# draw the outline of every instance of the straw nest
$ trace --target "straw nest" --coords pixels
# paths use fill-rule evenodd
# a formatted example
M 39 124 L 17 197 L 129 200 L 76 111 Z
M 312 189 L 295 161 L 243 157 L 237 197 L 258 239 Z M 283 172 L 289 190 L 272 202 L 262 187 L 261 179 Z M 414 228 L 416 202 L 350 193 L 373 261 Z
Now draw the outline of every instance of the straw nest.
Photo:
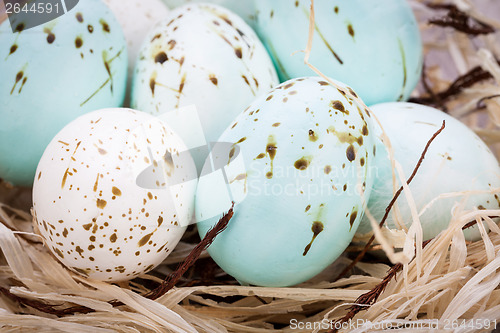
M 51 256 L 39 238 L 33 232 L 29 189 L 12 188 L 3 183 L 0 187 L 0 242 L 2 253 L 0 261 L 0 326 L 2 332 L 20 331 L 53 332 L 209 332 L 327 331 L 335 327 L 358 332 L 381 330 L 390 326 L 399 330 L 413 331 L 418 324 L 427 327 L 439 324 L 440 330 L 452 329 L 458 331 L 491 331 L 500 317 L 500 229 L 492 217 L 500 215 L 500 210 L 465 210 L 457 203 L 448 230 L 420 246 L 418 232 L 394 233 L 383 229 L 377 232 L 376 243 L 370 250 L 384 248 L 389 259 L 381 263 L 368 253 L 346 277 L 333 281 L 339 272 L 351 262 L 359 247 L 351 246 L 343 256 L 318 276 L 293 288 L 266 288 L 239 285 L 215 265 L 205 252 L 169 292 L 154 300 L 142 296 L 162 282 L 191 251 L 199 241 L 193 228 L 188 231 L 175 250 L 163 264 L 147 275 L 126 283 L 112 284 L 90 280 L 69 272 Z M 470 17 L 467 26 L 445 20 L 455 28 L 428 24 L 429 20 L 446 16 L 449 9 L 431 8 L 422 2 L 413 0 L 412 5 L 419 20 L 425 43 L 425 74 L 414 96 L 416 100 L 445 110 L 470 126 L 500 155 L 500 65 L 500 33 L 483 33 L 493 29 L 500 31 L 500 5 L 492 0 L 455 0 L 448 2 Z M 465 241 L 461 228 L 472 221 L 483 221 L 489 226 L 489 232 L 479 223 L 483 240 L 472 243 Z M 352 320 L 343 326 L 329 324 L 346 316 Z M 418 224 L 418 215 L 405 218 Z M 398 200 L 411 200 L 411 196 L 403 194 Z M 396 253 L 393 246 L 398 244 L 402 248 Z M 431 4 L 445 4 L 436 0 Z

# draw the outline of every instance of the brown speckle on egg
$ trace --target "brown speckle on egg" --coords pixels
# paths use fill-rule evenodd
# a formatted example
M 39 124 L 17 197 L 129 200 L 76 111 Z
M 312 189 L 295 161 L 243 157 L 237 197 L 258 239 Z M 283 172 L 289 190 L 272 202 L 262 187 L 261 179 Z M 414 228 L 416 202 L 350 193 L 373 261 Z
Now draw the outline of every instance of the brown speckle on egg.
M 301 170 L 306 170 L 309 165 L 311 161 L 311 157 L 302 157 L 302 158 L 296 161 L 295 160 L 294 166 L 296 169 Z
M 348 23 L 347 28 L 349 35 L 354 38 L 355 33 L 353 28 L 352 25 L 353 24 L 349 24 Z
M 235 54 L 238 58 L 242 59 L 242 49 L 239 47 L 238 47 L 234 49 Z
M 354 147 L 353 147 L 351 143 L 346 150 L 346 155 L 347 159 L 351 162 L 356 158 L 355 153 Z
M 62 252 L 58 249 L 57 248 L 53 248 L 53 250 L 59 257 L 64 258 L 64 256 Z
M 350 231 L 356 219 L 357 215 L 358 212 L 356 207 L 353 207 L 353 209 L 350 215 L 350 219 L 349 224 L 350 222 Z
M 260 155 L 259 153 L 255 159 L 261 159 L 265 157 L 267 155 L 263 153 L 260 153 Z
M 101 23 L 102 29 L 105 33 L 110 33 L 110 28 L 107 22 L 102 19 L 100 19 L 99 21 L 100 25 Z
M 314 241 L 319 234 L 323 231 L 324 227 L 323 223 L 319 221 L 315 221 L 312 225 L 311 230 L 313 232 L 313 236 L 311 241 L 310 242 L 305 248 L 303 254 L 303 256 L 306 256 L 310 249 Z
M 348 87 L 348 89 L 351 95 L 355 97 L 356 98 L 359 96 L 351 89 L 353 88 Z
M 154 59 L 156 63 L 158 63 L 162 64 L 167 61 L 168 61 L 168 57 L 166 53 L 162 51 L 156 54 Z
M 218 85 L 218 80 L 214 74 L 210 74 L 209 76 L 209 80 L 216 86 Z
M 316 142 L 318 139 L 318 137 L 315 132 L 311 129 L 309 131 L 309 140 L 313 142 Z
M 112 193 L 116 196 L 121 196 L 122 194 L 121 190 L 114 186 L 112 188 Z
M 150 89 L 153 97 L 154 97 L 155 89 L 156 82 L 154 77 L 151 77 L 150 80 Z
M 10 49 L 9 55 L 13 54 L 16 50 L 17 50 L 18 46 L 17 44 L 13 44 Z
M 361 133 L 363 134 L 361 135 L 367 136 L 369 134 L 368 129 L 366 124 L 364 125 L 363 125 Z
M 107 201 L 106 200 L 98 199 L 97 198 L 96 206 L 101 209 L 104 209 L 106 207 L 107 203 Z
M 144 236 L 139 240 L 138 245 L 140 247 L 141 247 L 147 244 L 154 232 L 153 232 L 151 233 L 150 233 Z
M 77 37 L 75 40 L 75 47 L 77 48 L 81 48 L 83 44 L 83 41 L 81 37 Z
M 16 26 L 15 31 L 15 32 L 19 32 L 19 33 L 23 31 L 25 27 L 25 24 L 24 23 L 20 23 Z

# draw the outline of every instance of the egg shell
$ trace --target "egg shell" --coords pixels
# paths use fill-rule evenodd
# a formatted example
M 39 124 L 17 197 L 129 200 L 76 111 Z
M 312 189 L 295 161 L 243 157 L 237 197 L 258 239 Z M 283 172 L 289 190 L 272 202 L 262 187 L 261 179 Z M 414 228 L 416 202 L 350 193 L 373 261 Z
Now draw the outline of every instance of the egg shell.
M 204 137 L 200 145 L 215 141 L 234 118 L 256 97 L 263 94 L 278 83 L 277 75 L 267 52 L 252 29 L 237 15 L 219 6 L 207 4 L 194 4 L 184 6 L 171 11 L 167 19 L 156 27 L 150 34 L 141 50 L 134 77 L 132 96 L 132 104 L 133 108 L 156 115 L 181 107 L 193 104 L 196 106 Z M 194 132 L 190 122 L 172 128 L 187 142 L 189 137 L 200 134 Z M 197 163 L 201 167 L 206 157 L 206 152 Z
M 409 186 L 419 212 L 432 200 L 442 194 L 465 191 L 489 191 L 500 186 L 500 169 L 497 160 L 483 141 L 463 123 L 439 110 L 427 106 L 411 103 L 396 102 L 379 104 L 369 107 L 381 123 L 390 140 L 394 153 L 394 157 L 401 165 L 406 178 L 411 175 L 429 139 L 442 125 L 444 119 L 446 123 L 445 128 L 432 143 L 415 177 Z M 438 200 L 420 216 L 424 239 L 430 239 L 448 227 L 454 206 L 465 200 L 463 209 L 472 209 L 476 206 L 480 209 L 499 209 L 500 200 L 496 194 L 486 193 L 476 193 L 469 196 L 462 195 Z M 378 138 L 374 163 L 374 173 L 376 177 L 368 208 L 375 218 L 380 221 L 393 195 L 392 169 L 385 145 Z M 406 200 L 402 196 L 396 203 L 405 224 L 409 228 L 412 222 L 410 209 Z M 477 240 L 481 238 L 477 226 L 466 230 L 465 235 L 468 240 Z M 370 221 L 365 217 L 361 223 L 357 233 L 363 234 L 371 231 Z M 393 229 L 398 227 L 391 213 L 385 225 Z M 377 124 L 373 131 L 378 137 L 383 133 Z M 398 178 L 397 188 L 402 184 Z
M 225 130 L 208 159 L 199 181 L 196 198 L 196 214 L 200 236 L 205 234 L 231 206 L 231 201 L 235 201 L 234 215 L 227 229 L 216 238 L 207 251 L 219 266 L 242 283 L 274 287 L 295 285 L 313 277 L 338 258 L 351 241 L 360 219 L 373 182 L 367 172 L 371 162 L 374 143 L 371 136 L 371 119 L 359 100 L 350 96 L 351 89 L 340 83 L 341 91 L 316 76 L 287 81 L 256 100 Z M 218 149 L 226 143 L 230 143 L 229 149 Z M 213 162 L 215 171 L 210 171 Z
M 174 159 L 165 164 L 161 162 L 166 154 L 178 156 L 187 149 L 179 137 L 162 121 L 145 113 L 128 109 L 102 109 L 79 117 L 58 133 L 47 147 L 39 163 L 33 189 L 33 207 L 36 218 L 34 223 L 47 246 L 57 259 L 74 272 L 99 280 L 112 281 L 128 280 L 150 270 L 160 263 L 176 246 L 193 214 L 196 179 L 188 181 L 187 172 L 195 170 L 193 160 L 185 153 L 182 160 Z M 149 172 L 149 183 L 138 183 L 145 170 Z M 178 178 L 177 186 L 165 186 L 173 183 L 174 176 Z
M 315 14 L 315 32 L 309 61 L 324 74 L 350 85 L 361 97 L 367 105 L 407 99 L 419 80 L 422 64 L 422 44 L 416 20 L 410 7 L 406 0 L 388 0 L 376 1 L 356 0 L 344 1 L 316 0 L 314 4 Z M 310 0 L 286 0 L 278 1 L 256 0 L 257 20 L 257 31 L 272 57 L 282 81 L 297 77 L 314 74 L 312 70 L 304 63 L 304 53 L 295 51 L 305 50 L 308 41 L 310 4 Z
M 169 8 L 174 8 L 182 6 L 187 4 L 200 3 L 198 2 L 210 3 L 224 7 L 230 10 L 235 13 L 243 19 L 248 24 L 253 28 L 254 26 L 256 17 L 254 1 L 253 0 L 249 1 L 220 0 L 219 0 L 162 0 Z
M 168 7 L 160 0 L 150 0 L 146 1 L 134 0 L 104 0 L 107 6 L 111 9 L 121 26 L 125 36 L 127 44 L 128 56 L 128 77 L 132 77 L 139 50 L 147 34 L 157 23 L 165 18 L 169 11 Z M 130 86 L 131 80 L 128 81 Z M 129 91 L 131 87 L 126 90 Z
M 26 30 L 22 22 L 16 23 L 16 33 L 12 32 L 8 20 L 0 24 L 0 71 L 2 78 L 0 82 L 0 100 L 2 104 L 0 110 L 0 177 L 17 185 L 32 185 L 37 164 L 46 146 L 55 134 L 69 122 L 82 114 L 99 108 L 120 106 L 124 98 L 126 82 L 127 51 L 124 36 L 118 23 L 106 5 L 99 0 L 82 1 L 66 14 L 45 24 Z

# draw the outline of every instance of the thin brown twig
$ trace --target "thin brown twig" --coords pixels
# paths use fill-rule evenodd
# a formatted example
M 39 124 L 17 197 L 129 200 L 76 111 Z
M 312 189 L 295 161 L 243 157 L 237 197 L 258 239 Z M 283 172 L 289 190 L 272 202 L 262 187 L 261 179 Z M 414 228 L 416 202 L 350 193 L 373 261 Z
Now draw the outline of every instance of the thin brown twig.
M 425 96 L 413 98 L 410 98 L 410 102 L 441 107 L 442 107 L 443 103 L 455 96 L 459 94 L 465 89 L 472 86 L 477 83 L 494 78 L 489 72 L 483 70 L 480 66 L 476 66 L 464 74 L 456 78 L 454 82 L 447 88 L 437 93 L 432 92 L 432 91 L 425 80 L 425 70 L 423 71 L 422 78 L 422 83 L 430 96 Z M 500 66 L 500 60 L 496 59 L 497 62 Z
M 435 4 L 428 3 L 426 6 L 433 9 L 444 10 L 448 11 L 444 17 L 429 20 L 429 24 L 432 24 L 444 27 L 451 27 L 458 31 L 474 36 L 479 35 L 485 34 L 489 34 L 495 32 L 495 29 L 490 25 L 471 17 L 466 13 L 458 9 L 456 5 L 450 4 Z
M 366 309 L 375 303 L 386 288 L 388 284 L 392 279 L 396 277 L 397 273 L 403 268 L 403 264 L 397 263 L 389 269 L 388 273 L 381 282 L 368 292 L 361 295 L 356 299 L 355 304 L 350 307 L 348 313 L 343 317 L 335 321 L 334 327 L 340 327 L 339 323 L 341 324 L 349 321 L 359 312 Z M 432 239 L 426 241 L 421 244 L 423 249 Z M 328 332 L 330 333 L 334 333 L 338 331 L 338 329 L 333 329 Z
M 490 99 L 499 98 L 500 96 L 500 94 L 496 94 L 494 95 L 486 96 L 478 100 L 476 104 L 476 109 L 480 110 L 481 109 L 485 108 L 486 106 L 484 102 L 485 101 Z
M 431 144 L 440 133 L 444 130 L 445 126 L 445 121 L 444 119 L 441 128 L 436 131 L 427 143 L 411 175 L 408 179 L 406 183 L 409 185 L 414 178 L 418 171 Z M 375 235 L 372 235 L 362 251 L 361 250 L 360 254 L 333 280 L 336 281 L 348 273 L 364 256 L 372 244 L 375 239 Z M 402 192 L 403 190 L 403 186 L 401 186 L 394 195 L 392 199 L 386 208 L 385 213 L 382 219 L 379 224 L 379 227 L 383 227 L 384 224 L 393 206 Z
M 233 215 L 234 201 L 231 207 L 227 213 L 222 217 L 214 227 L 210 229 L 201 241 L 190 253 L 186 258 L 173 273 L 166 277 L 164 281 L 160 285 L 143 296 L 150 299 L 155 300 L 163 295 L 173 288 L 182 276 L 197 260 L 202 252 L 210 246 L 218 235 L 226 229 L 230 220 Z M 15 295 L 10 292 L 7 288 L 0 286 L 0 292 L 10 299 L 24 305 L 38 310 L 42 312 L 52 314 L 61 317 L 67 315 L 79 313 L 88 313 L 93 312 L 96 310 L 83 306 L 75 306 L 59 309 L 60 305 L 53 305 L 40 301 Z M 107 302 L 114 307 L 125 305 L 122 302 L 115 300 Z
M 148 299 L 157 299 L 173 288 L 178 281 L 187 270 L 187 269 L 193 265 L 203 251 L 207 249 L 213 242 L 217 236 L 227 228 L 229 222 L 233 215 L 234 201 L 227 214 L 224 215 L 214 227 L 209 230 L 203 239 L 190 253 L 183 262 L 179 265 L 177 269 L 162 282 L 162 284 L 145 295 Z

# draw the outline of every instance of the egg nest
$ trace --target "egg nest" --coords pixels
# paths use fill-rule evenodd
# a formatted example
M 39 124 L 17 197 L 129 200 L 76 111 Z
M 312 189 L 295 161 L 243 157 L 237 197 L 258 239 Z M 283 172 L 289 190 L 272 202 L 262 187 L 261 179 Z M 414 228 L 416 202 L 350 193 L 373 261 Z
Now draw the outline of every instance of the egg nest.
M 500 317 L 500 230 L 490 217 L 500 216 L 500 210 L 480 210 L 468 211 L 456 206 L 449 228 L 423 246 L 415 246 L 415 240 L 403 233 L 382 232 L 363 259 L 344 278 L 334 281 L 339 272 L 350 264 L 362 248 L 362 239 L 350 246 L 342 257 L 313 279 L 291 288 L 272 288 L 241 286 L 219 268 L 206 252 L 190 267 L 172 290 L 154 301 L 143 296 L 158 286 L 186 257 L 200 241 L 194 226 L 190 227 L 172 254 L 153 271 L 131 281 L 114 284 L 90 280 L 66 270 L 49 252 L 34 231 L 30 211 L 31 189 L 13 188 L 0 183 L 0 246 L 2 253 L 0 260 L 0 326 L 4 332 L 19 331 L 51 332 L 56 331 L 83 332 L 266 332 L 328 331 L 333 328 L 361 332 L 391 327 L 396 330 L 406 330 L 406 324 L 428 326 L 440 319 L 441 328 L 466 328 L 472 331 L 491 331 Z M 438 0 L 427 2 L 410 0 L 419 22 L 424 43 L 425 63 L 422 79 L 413 95 L 413 101 L 435 106 L 466 123 L 500 156 L 500 64 L 500 21 L 490 18 L 500 11 L 500 5 L 493 1 L 467 0 L 446 2 L 458 7 L 440 6 L 446 3 Z M 461 228 L 467 221 L 489 222 L 490 232 L 483 232 L 481 241 L 470 242 L 463 240 Z M 352 318 L 344 326 L 331 324 L 341 318 Z M 381 260 L 376 252 L 385 249 L 388 259 Z M 73 312 L 75 306 L 86 310 Z M 477 34 L 491 29 L 495 32 Z M 352 308 L 354 302 L 363 305 Z

